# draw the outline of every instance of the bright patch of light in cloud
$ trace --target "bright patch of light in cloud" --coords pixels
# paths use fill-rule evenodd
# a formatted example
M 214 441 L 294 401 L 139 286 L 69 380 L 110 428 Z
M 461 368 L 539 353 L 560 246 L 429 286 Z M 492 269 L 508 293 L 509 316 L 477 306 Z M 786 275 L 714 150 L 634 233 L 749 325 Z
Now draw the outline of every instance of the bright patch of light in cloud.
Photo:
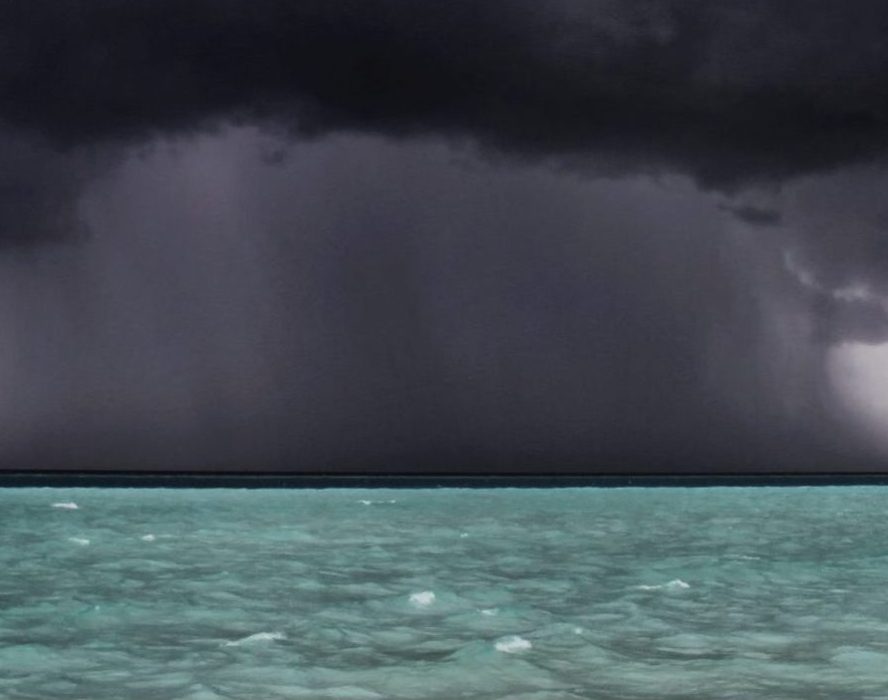
M 888 378 L 888 343 L 875 345 L 863 343 L 841 343 L 831 350 L 829 360 L 829 372 L 831 380 L 845 408 L 864 430 L 872 433 L 888 447 Z

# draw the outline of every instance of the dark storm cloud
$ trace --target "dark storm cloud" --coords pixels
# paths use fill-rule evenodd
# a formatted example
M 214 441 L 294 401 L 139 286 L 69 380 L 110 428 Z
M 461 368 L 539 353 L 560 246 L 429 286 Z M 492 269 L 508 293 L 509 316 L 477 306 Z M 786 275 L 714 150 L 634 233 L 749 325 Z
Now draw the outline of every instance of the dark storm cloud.
M 880 301 L 873 299 L 847 299 L 837 298 L 832 294 L 820 292 L 812 295 L 811 302 L 812 315 L 815 320 L 814 339 L 830 343 L 839 341 L 869 343 L 881 343 L 888 340 L 888 314 Z
M 789 187 L 785 193 L 783 206 L 787 228 L 787 242 L 796 265 L 810 274 L 817 286 L 835 290 L 852 290 L 856 288 L 882 295 L 888 295 L 888 199 L 884 196 L 888 185 L 888 171 L 883 167 L 856 167 L 830 176 L 812 178 Z
M 859 166 L 789 184 L 779 198 L 782 226 L 774 230 L 775 239 L 781 244 L 786 268 L 805 298 L 814 323 L 813 336 L 823 342 L 843 341 L 877 343 L 888 341 L 888 314 L 882 300 L 888 295 L 888 206 L 884 194 L 888 185 L 888 173 L 882 166 Z
M 150 138 L 160 132 L 200 130 L 226 120 L 263 120 L 303 134 L 355 129 L 393 135 L 440 135 L 471 139 L 483 148 L 532 157 L 556 157 L 614 169 L 683 171 L 707 186 L 730 188 L 754 179 L 774 180 L 875 156 L 888 144 L 888 103 L 883 78 L 888 69 L 888 13 L 878 0 L 837 3 L 832 0 L 655 0 L 643 1 L 376 0 L 333 2 L 323 0 L 9 0 L 0 10 L 0 119 L 65 144 Z
M 20 247 L 40 243 L 76 240 L 86 235 L 86 229 L 78 216 L 76 202 L 85 181 L 99 169 L 96 160 L 74 152 L 60 153 L 44 144 L 19 132 L 0 129 L 0 247 Z
M 782 221 L 782 215 L 779 210 L 759 207 L 753 205 L 743 204 L 736 205 L 721 205 L 722 209 L 731 213 L 743 222 L 757 226 L 778 226 Z
M 590 173 L 679 172 L 693 176 L 701 186 L 732 192 L 757 183 L 778 183 L 799 175 L 881 157 L 888 142 L 888 95 L 881 78 L 888 70 L 888 13 L 880 2 L 835 3 L 830 0 L 649 0 L 632 4 L 615 0 L 538 2 L 494 0 L 373 0 L 361 2 L 265 0 L 11 0 L 0 7 L 0 123 L 28 135 L 32 155 L 27 165 L 0 142 L 0 244 L 59 239 L 78 228 L 71 204 L 88 173 L 69 153 L 150 142 L 160 135 L 192 135 L 231 122 L 254 123 L 305 138 L 343 130 L 395 136 L 443 137 L 468 143 L 490 155 L 549 160 L 564 167 Z M 778 224 L 781 214 L 773 208 L 734 202 L 726 206 L 741 220 L 760 225 Z M 281 159 L 283 151 L 268 152 L 269 163 Z
M 888 142 L 886 12 L 881 3 L 785 0 L 516 1 L 480 0 L 11 0 L 0 5 L 0 123 L 10 136 L 0 150 L 0 243 L 45 242 L 69 237 L 85 211 L 96 236 L 68 259 L 45 247 L 25 266 L 15 250 L 0 258 L 6 358 L 6 424 L 9 461 L 32 466 L 300 468 L 429 470 L 812 469 L 848 465 L 863 454 L 841 429 L 822 372 L 829 343 L 846 339 L 878 340 L 886 327 L 876 305 L 845 288 L 878 288 L 880 243 L 863 215 L 816 217 L 817 201 L 762 202 L 745 194 L 881 157 Z M 257 141 L 254 125 L 283 138 L 250 162 L 242 153 Z M 132 156 L 104 180 L 100 153 Z M 736 228 L 759 235 L 749 249 L 734 248 Z M 183 146 L 180 159 L 163 155 L 166 138 Z M 787 247 L 797 256 L 798 270 L 781 265 Z M 731 200 L 721 206 L 701 189 L 717 189 Z M 841 238 L 844 218 L 856 222 L 850 239 Z M 589 182 L 576 173 L 614 176 Z

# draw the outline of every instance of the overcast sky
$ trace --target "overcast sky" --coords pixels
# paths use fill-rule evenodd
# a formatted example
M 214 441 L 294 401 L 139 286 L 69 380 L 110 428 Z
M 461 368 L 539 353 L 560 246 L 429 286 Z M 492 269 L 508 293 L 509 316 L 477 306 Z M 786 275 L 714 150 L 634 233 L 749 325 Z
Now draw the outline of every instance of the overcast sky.
M 83 0 L 9 0 L 0 7 L 0 465 L 7 469 L 198 469 L 396 472 L 741 472 L 888 469 L 888 86 L 888 7 L 880 0 L 363 0 Z

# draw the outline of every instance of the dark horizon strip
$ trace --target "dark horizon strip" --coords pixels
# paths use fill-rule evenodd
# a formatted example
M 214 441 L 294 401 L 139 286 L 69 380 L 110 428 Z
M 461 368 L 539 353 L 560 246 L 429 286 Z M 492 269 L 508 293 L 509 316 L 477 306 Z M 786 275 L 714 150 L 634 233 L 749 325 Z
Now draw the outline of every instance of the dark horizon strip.
M 260 474 L 204 473 L 58 472 L 0 472 L 0 488 L 202 488 L 257 489 L 391 488 L 396 489 L 479 488 L 627 488 L 787 487 L 838 486 L 888 486 L 888 474 L 857 473 L 853 474 L 789 474 L 653 475 L 649 474 L 580 476 L 574 475 L 529 476 L 517 475 L 470 476 L 436 475 L 357 475 L 266 473 Z

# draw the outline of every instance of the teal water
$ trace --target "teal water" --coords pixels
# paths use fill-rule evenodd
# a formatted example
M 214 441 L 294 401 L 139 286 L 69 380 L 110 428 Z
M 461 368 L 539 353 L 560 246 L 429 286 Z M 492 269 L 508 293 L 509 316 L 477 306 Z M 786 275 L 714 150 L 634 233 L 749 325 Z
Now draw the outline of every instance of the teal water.
M 875 700 L 888 698 L 888 487 L 754 488 L 682 489 L 304 490 L 0 489 L 0 698 L 186 700 L 370 699 L 513 700 L 732 698 Z

